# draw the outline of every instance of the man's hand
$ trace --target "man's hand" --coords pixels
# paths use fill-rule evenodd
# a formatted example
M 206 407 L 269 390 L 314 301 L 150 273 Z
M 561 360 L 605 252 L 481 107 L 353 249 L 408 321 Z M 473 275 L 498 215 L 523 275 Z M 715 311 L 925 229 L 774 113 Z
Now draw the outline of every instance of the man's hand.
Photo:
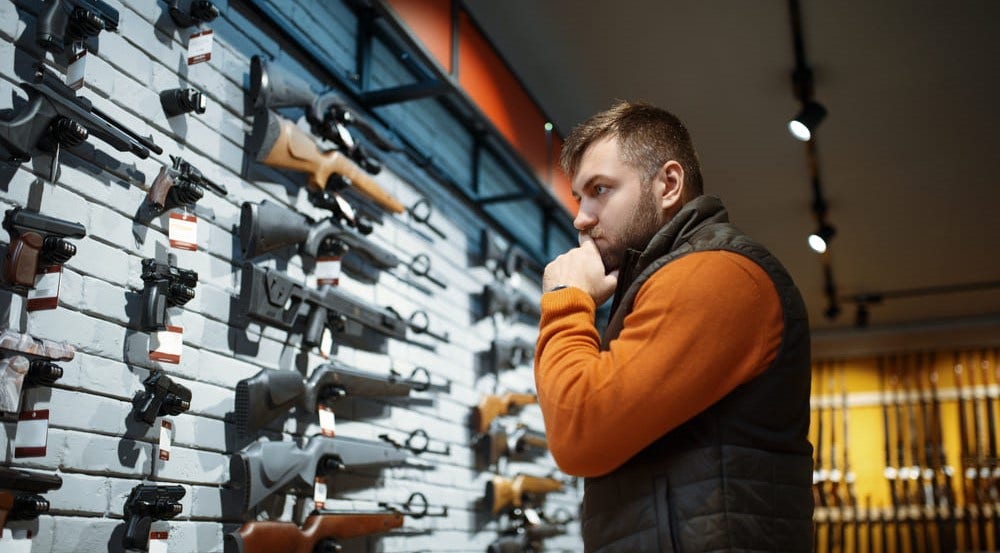
M 581 245 L 560 255 L 546 266 L 543 277 L 543 291 L 547 291 L 554 287 L 561 285 L 576 287 L 585 290 L 594 300 L 596 305 L 600 306 L 613 294 L 617 285 L 618 270 L 613 271 L 609 274 L 605 274 L 605 268 L 599 251 L 589 235 L 582 234 L 580 239 Z

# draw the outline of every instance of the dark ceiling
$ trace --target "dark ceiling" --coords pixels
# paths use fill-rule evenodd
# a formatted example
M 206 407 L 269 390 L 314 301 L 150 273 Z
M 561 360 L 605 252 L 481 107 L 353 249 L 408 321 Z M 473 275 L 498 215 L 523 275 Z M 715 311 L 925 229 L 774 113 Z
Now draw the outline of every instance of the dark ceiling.
M 830 112 L 817 133 L 822 184 L 829 204 L 829 221 L 839 230 L 830 249 L 835 283 L 844 299 L 842 315 L 831 321 L 823 316 L 826 305 L 820 259 L 806 246 L 806 236 L 815 228 L 804 144 L 790 137 L 785 123 L 798 109 L 790 78 L 794 57 L 787 1 L 710 0 L 624 0 L 616 2 L 569 0 L 463 0 L 467 8 L 562 134 L 618 98 L 649 101 L 676 112 L 689 126 L 702 161 L 707 193 L 722 197 L 734 222 L 770 247 L 791 271 L 808 303 L 815 337 L 833 354 L 875 337 L 913 347 L 929 347 L 928 336 L 959 334 L 942 345 L 1000 339 L 1000 288 L 889 299 L 871 307 L 869 328 L 856 330 L 852 295 L 1000 281 L 1000 194 L 996 169 L 1000 156 L 1000 2 L 989 0 L 946 2 L 919 0 L 801 0 L 805 53 L 815 75 L 815 96 Z

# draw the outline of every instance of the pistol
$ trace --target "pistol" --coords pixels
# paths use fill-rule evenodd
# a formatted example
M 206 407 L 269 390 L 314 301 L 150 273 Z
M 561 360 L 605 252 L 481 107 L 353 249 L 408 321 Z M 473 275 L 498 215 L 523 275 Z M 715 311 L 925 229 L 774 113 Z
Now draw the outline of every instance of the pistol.
M 142 308 L 141 326 L 143 330 L 150 331 L 162 330 L 166 329 L 166 308 L 182 306 L 194 298 L 199 275 L 195 271 L 177 268 L 174 261 L 174 255 L 169 255 L 167 263 L 159 262 L 155 259 L 149 258 L 142 260 L 142 273 L 141 277 L 145 284 L 142 296 Z
M 178 28 L 186 28 L 210 22 L 215 19 L 219 14 L 218 9 L 208 0 L 169 0 L 169 13 Z
M 58 475 L 39 473 L 14 468 L 0 467 L 0 530 L 3 529 L 7 520 L 32 520 L 49 510 L 49 501 L 37 494 L 60 488 L 63 480 Z
M 180 157 L 171 155 L 172 166 L 168 167 L 163 166 L 149 189 L 147 196 L 154 209 L 159 212 L 176 207 L 192 205 L 202 198 L 204 194 L 202 188 L 209 188 L 221 196 L 226 196 L 228 192 L 225 187 L 214 182 L 203 175 L 201 171 Z
M 143 551 L 148 551 L 148 539 L 152 522 L 173 518 L 182 511 L 182 506 L 179 502 L 185 495 L 186 491 L 179 485 L 160 486 L 143 484 L 138 484 L 131 492 L 125 503 L 124 510 L 126 525 L 123 541 L 124 549 L 137 549 Z
M 48 267 L 62 265 L 76 254 L 76 246 L 65 239 L 69 238 L 80 239 L 86 236 L 86 231 L 82 225 L 54 218 L 19 208 L 7 210 L 2 227 L 9 232 L 11 238 L 5 259 L 5 263 L 2 275 L 4 283 L 23 293 L 34 287 L 35 277 L 41 270 Z
M 191 391 L 184 386 L 174 382 L 162 371 L 153 371 L 143 382 L 146 390 L 137 395 L 134 403 L 136 419 L 152 425 L 156 417 L 169 415 L 176 416 L 189 409 L 192 396 Z
M 0 412 L 18 413 L 23 385 L 50 385 L 63 376 L 63 369 L 52 361 L 68 361 L 75 357 L 75 349 L 70 345 L 37 338 L 7 329 L 0 332 Z
M 116 31 L 119 23 L 119 14 L 117 10 L 101 0 L 49 0 L 45 5 L 36 22 L 36 42 L 42 49 L 58 54 L 62 53 L 68 45 L 86 40 L 91 37 L 96 36 L 103 30 L 112 32 Z

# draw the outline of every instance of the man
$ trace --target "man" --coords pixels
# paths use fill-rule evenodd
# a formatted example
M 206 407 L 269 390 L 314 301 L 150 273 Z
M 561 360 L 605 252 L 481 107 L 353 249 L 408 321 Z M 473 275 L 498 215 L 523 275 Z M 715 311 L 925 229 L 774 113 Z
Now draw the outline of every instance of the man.
M 687 131 L 675 116 L 651 105 L 621 102 L 576 127 L 565 141 L 561 159 L 580 207 L 574 223 L 580 234 L 580 246 L 560 255 L 544 269 L 540 332 L 536 350 L 535 377 L 550 450 L 563 472 L 586 477 L 581 519 L 585 551 L 595 553 L 757 550 L 761 551 L 810 551 L 812 544 L 811 446 L 809 442 L 810 345 L 806 312 L 798 290 L 783 267 L 768 251 L 728 223 L 728 213 L 717 198 L 703 196 L 699 163 Z M 602 338 L 594 326 L 595 309 L 615 294 L 608 326 Z

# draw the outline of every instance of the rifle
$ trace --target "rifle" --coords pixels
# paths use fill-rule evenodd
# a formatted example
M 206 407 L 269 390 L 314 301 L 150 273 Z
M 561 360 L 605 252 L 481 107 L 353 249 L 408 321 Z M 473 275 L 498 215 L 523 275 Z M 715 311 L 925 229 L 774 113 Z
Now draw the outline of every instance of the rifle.
M 60 148 L 79 145 L 91 135 L 95 136 L 120 151 L 132 153 L 142 159 L 148 158 L 151 151 L 161 155 L 162 149 L 149 138 L 142 137 L 94 106 L 90 100 L 79 96 L 42 65 L 37 65 L 34 83 L 21 82 L 19 86 L 27 92 L 29 103 L 11 120 L 0 121 L 0 142 L 12 156 L 12 161 L 25 162 L 34 157 L 41 159 L 48 168 L 46 179 L 53 182 L 57 176 Z M 54 4 L 61 4 L 66 0 L 55 0 Z
M 322 151 L 312 137 L 291 121 L 267 109 L 256 111 L 251 139 L 252 151 L 256 148 L 256 160 L 270 166 L 306 173 L 310 190 L 323 190 L 330 188 L 336 191 L 351 187 L 371 199 L 387 212 L 402 213 L 407 209 L 395 197 L 386 191 L 352 160 L 337 150 Z
M 887 382 L 890 378 L 887 374 L 886 361 L 885 357 L 878 357 L 877 362 L 880 381 L 880 401 L 882 405 L 884 444 L 884 456 L 885 466 L 884 473 L 889 485 L 890 496 L 894 515 L 894 527 L 896 531 L 896 548 L 900 548 L 901 539 L 898 515 L 901 503 L 901 499 L 897 493 L 896 483 L 899 478 L 899 472 L 897 466 L 902 464 L 899 460 L 894 464 L 892 459 L 891 432 L 890 424 L 891 420 L 889 403 L 891 399 Z M 882 537 L 883 549 L 887 551 L 887 528 L 890 520 L 887 517 L 882 526 Z M 898 425 L 895 433 L 901 432 Z M 896 381 L 893 377 L 893 386 Z
M 250 83 L 250 94 L 255 108 L 305 107 L 305 116 L 314 135 L 334 143 L 338 149 L 372 175 L 381 171 L 381 162 L 355 141 L 347 127 L 352 127 L 358 130 L 376 146 L 383 151 L 399 151 L 397 147 L 385 139 L 368 123 L 353 110 L 332 90 L 321 93 L 315 93 L 306 81 L 275 66 L 270 66 L 259 54 L 251 58 Z
M 233 487 L 243 490 L 244 511 L 250 511 L 268 497 L 290 485 L 312 486 L 317 475 L 331 472 L 345 468 L 361 468 L 387 466 L 397 466 L 405 462 L 408 457 L 406 453 L 384 443 L 341 436 L 335 438 L 318 435 L 313 437 L 302 447 L 293 442 L 256 442 L 231 457 L 230 471 Z
M 986 350 L 981 350 L 979 356 L 983 390 L 983 401 L 986 413 L 986 419 L 984 427 L 987 436 L 984 454 L 981 458 L 980 467 L 980 493 L 983 498 L 983 502 L 992 520 L 993 538 L 993 549 L 1000 547 L 1000 514 L 997 509 L 998 493 L 995 476 L 997 472 L 997 452 L 996 429 L 993 401 L 989 392 L 989 369 Z
M 138 549 L 142 551 L 148 551 L 148 544 L 151 524 L 155 521 L 170 519 L 174 517 L 182 511 L 182 506 L 179 502 L 187 493 L 181 485 L 169 485 L 163 486 L 140 484 L 132 489 L 124 507 L 124 514 L 126 525 L 123 537 L 123 545 L 125 549 Z
M 905 400 L 904 393 L 901 387 L 901 379 L 899 367 L 895 357 L 891 357 L 892 373 L 891 379 L 895 398 L 894 406 L 895 416 L 897 474 L 896 483 L 897 489 L 896 493 L 900 503 L 894 511 L 896 540 L 896 548 L 901 551 L 907 551 L 903 546 L 902 522 L 905 520 L 909 533 L 910 542 L 908 546 L 911 550 L 916 548 L 914 519 L 908 509 L 909 503 L 907 491 L 907 482 L 910 477 L 910 470 L 906 463 L 905 455 L 906 451 L 902 409 L 902 404 Z
M 928 529 L 924 508 L 926 499 L 921 500 L 922 493 L 930 490 L 926 487 L 922 491 L 920 481 L 923 471 L 921 460 L 921 445 L 919 439 L 918 421 L 914 404 L 910 399 L 906 398 L 906 407 L 910 464 L 908 472 L 909 478 L 909 491 L 907 495 L 910 515 L 908 525 L 910 536 L 910 548 L 917 551 L 919 542 L 925 542 Z M 909 382 L 911 375 L 910 368 L 904 357 L 899 359 L 899 368 L 903 381 L 903 389 L 909 396 L 910 386 Z
M 547 493 L 562 490 L 563 486 L 562 482 L 553 478 L 532 476 L 518 473 L 513 479 L 497 475 L 486 483 L 485 498 L 485 503 L 491 507 L 492 514 L 496 515 L 506 509 L 521 508 L 535 504 L 541 501 Z
M 500 530 L 500 535 L 487 548 L 487 553 L 522 553 L 542 550 L 542 540 L 549 537 L 566 534 L 566 522 L 552 521 L 542 513 L 535 513 L 533 509 L 524 509 L 509 527 Z
M 843 438 L 843 459 L 845 491 L 845 500 L 843 504 L 845 508 L 842 512 L 842 520 L 846 519 L 846 507 L 851 508 L 853 529 L 853 547 L 856 551 L 859 546 L 860 519 L 857 499 L 855 491 L 855 475 L 851 468 L 849 452 L 849 411 L 846 382 L 846 366 L 841 364 L 839 373 L 840 379 Z M 846 523 L 843 523 L 841 529 L 841 547 L 846 550 Z
M 227 189 L 204 176 L 199 170 L 181 157 L 170 155 L 171 167 L 163 166 L 148 191 L 147 196 L 155 211 L 160 212 L 176 207 L 192 205 L 202 198 L 204 194 L 202 188 L 209 188 L 221 196 L 227 196 Z
M 945 453 L 941 416 L 941 407 L 937 387 L 938 375 L 933 352 L 928 363 L 931 368 L 929 376 L 931 399 L 931 438 L 935 446 L 932 452 L 932 468 L 934 472 L 937 506 L 935 510 L 938 528 L 939 546 L 941 551 L 957 551 L 957 540 L 955 514 L 956 505 L 954 491 L 952 485 L 952 472 L 951 467 L 947 465 L 947 457 Z
M 23 385 L 50 385 L 63 376 L 63 369 L 51 361 L 66 361 L 74 359 L 75 350 L 71 345 L 58 343 L 5 329 L 0 334 L 0 349 L 4 356 L 0 361 L 0 412 L 15 413 L 19 411 L 20 401 Z
M 269 553 L 280 550 L 285 553 L 310 553 L 322 551 L 340 551 L 340 546 L 336 541 L 386 532 L 392 529 L 401 527 L 403 523 L 403 515 L 394 509 L 380 512 L 316 511 L 307 518 L 301 529 L 296 523 L 273 521 L 255 521 L 244 523 L 240 529 L 225 535 L 224 553 Z
M 964 509 L 963 508 L 965 548 L 972 550 L 973 536 L 972 526 L 976 517 L 974 511 L 978 514 L 976 506 L 976 480 L 978 473 L 972 464 L 971 448 L 968 439 L 969 425 L 967 419 L 967 409 L 962 380 L 963 364 L 957 352 L 955 352 L 953 362 L 958 403 L 961 463 L 962 467 L 962 478 Z
M 973 352 L 969 352 L 969 386 L 972 392 L 971 398 L 973 414 L 973 427 L 975 447 L 974 469 L 976 473 L 975 495 L 977 508 L 979 549 L 987 549 L 987 519 L 992 513 L 991 506 L 987 500 L 988 476 L 985 459 L 985 440 L 983 434 L 986 430 L 986 423 L 983 419 L 983 414 L 979 404 L 979 396 L 975 380 L 975 358 Z M 983 381 L 984 389 L 987 383 Z
M 62 265 L 75 255 L 77 250 L 75 245 L 67 241 L 66 238 L 82 239 L 87 235 L 83 225 L 58 219 L 20 208 L 6 210 L 2 226 L 10 235 L 10 243 L 7 249 L 2 277 L 4 283 L 21 293 L 34 288 L 36 275 L 44 268 Z
M 503 369 L 515 369 L 520 366 L 529 363 L 533 360 L 535 351 L 535 344 L 519 337 L 511 339 L 494 339 L 491 343 L 490 356 L 494 372 L 498 372 Z
M 503 315 L 508 319 L 512 319 L 519 314 L 523 314 L 537 320 L 541 316 L 539 302 L 525 293 L 497 281 L 485 285 L 480 299 L 482 318 L 499 313 Z
M 0 467 L 0 530 L 3 530 L 7 520 L 32 520 L 49 510 L 49 502 L 38 494 L 62 487 L 62 478 L 55 474 L 47 474 L 6 467 Z
M 166 330 L 166 311 L 168 307 L 180 307 L 195 297 L 195 288 L 198 282 L 198 275 L 196 271 L 176 268 L 175 255 L 169 254 L 167 263 L 159 262 L 151 257 L 141 261 L 142 271 L 141 277 L 145 284 L 142 294 L 141 328 L 146 331 Z
M 336 287 L 324 286 L 317 290 L 308 289 L 292 280 L 288 276 L 273 269 L 258 268 L 247 262 L 243 267 L 240 301 L 246 306 L 246 314 L 250 319 L 287 331 L 298 332 L 304 320 L 303 343 L 311 347 L 319 344 L 325 327 L 345 338 L 359 340 L 365 337 L 367 328 L 396 339 L 406 339 L 408 325 L 391 310 L 374 306 Z
M 827 503 L 832 509 L 837 509 L 838 514 L 843 514 L 843 504 L 840 489 L 840 483 L 843 475 L 838 468 L 837 441 L 837 430 L 836 409 L 832 400 L 836 392 L 835 375 L 835 365 L 831 364 L 828 381 L 831 401 L 829 411 L 830 456 L 829 489 Z M 844 528 L 846 523 L 841 515 L 836 522 L 831 519 L 828 526 L 826 550 L 831 552 L 844 546 L 842 541 Z M 837 531 L 833 532 L 835 525 Z
M 536 394 L 528 393 L 507 393 L 501 396 L 490 394 L 485 395 L 474 409 L 471 418 L 471 425 L 474 431 L 478 434 L 486 433 L 489 429 L 491 424 L 496 417 L 509 414 L 514 408 L 536 403 L 538 399 Z
M 501 456 L 506 456 L 512 458 L 526 458 L 541 454 L 547 451 L 547 440 L 544 433 L 531 429 L 519 422 L 512 425 L 504 425 L 495 420 L 490 426 L 488 431 L 480 437 L 476 444 L 478 468 L 484 468 L 492 465 L 498 461 Z
M 448 391 L 451 384 L 431 384 L 428 370 L 418 367 L 406 378 L 391 369 L 388 374 L 376 374 L 349 366 L 333 358 L 326 363 L 317 367 L 306 381 L 298 372 L 263 369 L 256 375 L 238 382 L 236 386 L 235 415 L 237 429 L 242 437 L 260 429 L 293 407 L 314 414 L 319 404 L 349 396 L 366 397 L 407 397 L 413 389 L 420 391 L 431 389 Z
M 137 395 L 134 402 L 136 419 L 151 425 L 158 416 L 177 415 L 188 410 L 192 396 L 190 389 L 178 383 L 173 382 L 163 371 L 153 371 L 143 382 L 145 391 Z
M 39 47 L 56 54 L 62 53 L 68 46 L 98 35 L 102 30 L 116 32 L 119 22 L 119 12 L 101 0 L 50 0 L 43 9 L 36 22 L 36 41 Z
M 178 28 L 186 28 L 213 21 L 219 14 L 218 9 L 208 0 L 169 0 L 169 13 Z
M 359 232 L 339 222 L 341 218 L 336 215 L 318 221 L 274 203 L 265 200 L 257 204 L 246 202 L 242 203 L 239 235 L 241 248 L 244 258 L 250 259 L 290 245 L 298 245 L 300 253 L 313 259 L 325 254 L 341 255 L 353 250 L 382 270 L 393 269 L 401 263 L 400 259 Z M 349 219 L 347 223 L 353 226 L 353 219 Z

